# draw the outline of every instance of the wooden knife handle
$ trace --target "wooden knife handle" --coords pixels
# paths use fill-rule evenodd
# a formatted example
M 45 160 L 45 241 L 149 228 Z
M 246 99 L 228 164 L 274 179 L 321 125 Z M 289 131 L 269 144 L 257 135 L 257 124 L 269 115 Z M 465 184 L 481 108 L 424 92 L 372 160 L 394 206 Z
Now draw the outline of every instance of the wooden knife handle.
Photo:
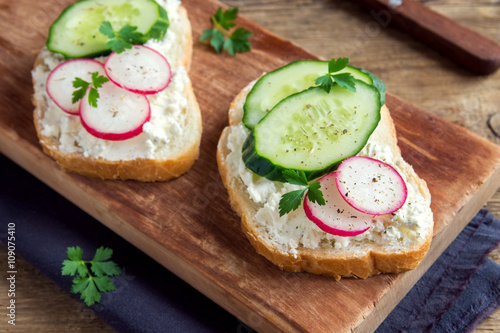
M 432 10 L 419 2 L 410 0 L 395 1 L 385 0 L 357 0 L 362 6 L 370 10 L 370 14 L 383 26 L 393 26 L 407 33 L 416 39 L 427 44 L 474 73 L 484 75 L 494 73 L 500 66 L 500 45 L 472 30 Z

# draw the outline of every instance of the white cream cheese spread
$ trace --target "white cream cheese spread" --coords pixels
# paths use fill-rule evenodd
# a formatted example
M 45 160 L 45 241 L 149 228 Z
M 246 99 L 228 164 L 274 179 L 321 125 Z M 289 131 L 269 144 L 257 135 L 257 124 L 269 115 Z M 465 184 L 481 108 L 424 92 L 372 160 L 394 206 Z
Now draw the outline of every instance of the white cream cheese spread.
M 41 59 L 42 63 L 33 70 L 32 75 L 35 82 L 35 99 L 44 101 L 47 105 L 40 120 L 42 127 L 41 135 L 56 138 L 59 145 L 55 148 L 64 153 L 81 153 L 86 157 L 107 159 L 111 161 L 122 160 L 133 160 L 138 158 L 155 159 L 171 156 L 181 150 L 189 132 L 183 123 L 188 105 L 188 98 L 185 92 L 189 79 L 186 69 L 182 66 L 182 57 L 186 41 L 182 40 L 183 33 L 179 13 L 180 1 L 176 0 L 156 0 L 167 12 L 170 24 L 165 37 L 161 41 L 149 40 L 145 45 L 154 49 L 166 57 L 170 64 L 172 72 L 171 81 L 167 88 L 156 94 L 148 96 L 151 109 L 151 120 L 143 125 L 143 133 L 133 138 L 120 141 L 110 141 L 97 138 L 88 133 L 81 124 L 79 116 L 71 115 L 64 112 L 51 100 L 46 91 L 45 83 L 51 70 L 64 61 L 63 55 L 53 53 L 44 48 L 41 52 Z M 104 63 L 105 57 L 95 59 Z
M 278 205 L 282 195 L 290 191 L 303 188 L 300 186 L 268 180 L 255 174 L 247 169 L 242 159 L 242 145 L 250 132 L 241 122 L 244 98 L 230 110 L 233 119 L 239 119 L 239 124 L 231 126 L 227 146 L 230 152 L 227 156 L 226 161 L 232 177 L 240 179 L 246 189 L 248 196 L 258 207 L 254 219 L 263 233 L 289 253 L 296 254 L 298 248 L 323 249 L 340 249 L 349 248 L 355 251 L 357 246 L 369 242 L 376 244 L 382 244 L 395 251 L 404 243 L 406 248 L 418 239 L 417 234 L 422 233 L 427 234 L 432 226 L 433 217 L 429 202 L 424 197 L 417 187 L 405 179 L 408 191 L 407 201 L 394 215 L 389 215 L 384 218 L 375 220 L 369 231 L 353 237 L 344 237 L 332 235 L 323 231 L 307 218 L 301 205 L 297 210 L 280 217 Z M 396 160 L 389 146 L 377 143 L 372 138 L 376 135 L 372 135 L 367 144 L 359 155 L 371 157 L 382 161 L 392 166 L 404 177 L 408 177 L 402 171 L 402 161 Z M 251 90 L 252 84 L 244 89 Z

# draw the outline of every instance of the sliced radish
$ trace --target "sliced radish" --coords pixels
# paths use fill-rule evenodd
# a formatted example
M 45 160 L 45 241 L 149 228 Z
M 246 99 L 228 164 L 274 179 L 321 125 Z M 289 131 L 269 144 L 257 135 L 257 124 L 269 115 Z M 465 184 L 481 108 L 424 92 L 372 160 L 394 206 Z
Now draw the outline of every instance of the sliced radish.
M 76 77 L 80 78 L 90 83 L 93 72 L 99 72 L 100 75 L 105 75 L 103 64 L 95 60 L 89 59 L 74 59 L 63 62 L 53 69 L 49 75 L 46 82 L 46 90 L 50 98 L 64 111 L 70 114 L 77 115 L 79 112 L 79 102 L 73 103 L 72 100 L 72 95 L 74 90 L 73 83 Z
M 151 48 L 141 45 L 135 45 L 131 48 L 119 53 L 112 53 L 108 58 L 105 64 L 105 71 L 110 80 L 120 87 L 136 93 L 145 94 L 154 94 L 166 88 L 170 82 L 171 76 L 170 66 L 165 57 Z
M 328 233 L 340 236 L 354 236 L 362 233 L 368 230 L 372 223 L 373 216 L 357 211 L 344 200 L 337 189 L 336 180 L 336 173 L 334 172 L 321 177 L 318 181 L 321 185 L 321 190 L 325 199 L 326 205 L 321 205 L 311 202 L 306 195 L 303 203 L 304 211 L 309 220 L 313 222 L 322 230 Z
M 128 139 L 139 135 L 142 131 L 143 124 L 149 121 L 151 115 L 149 102 L 146 96 L 128 91 L 117 86 L 111 82 L 106 82 L 98 91 L 100 96 L 97 101 L 97 107 L 92 107 L 88 102 L 88 92 L 81 101 L 80 108 L 80 116 L 82 124 L 89 133 L 97 137 L 102 139 L 115 141 Z
M 407 188 L 405 183 L 400 174 L 391 166 L 381 161 L 372 158 L 359 156 L 354 156 L 344 160 L 339 166 L 337 170 L 337 186 L 344 199 L 353 207 L 361 212 L 376 215 L 380 215 L 392 213 L 402 207 L 406 200 L 407 196 Z

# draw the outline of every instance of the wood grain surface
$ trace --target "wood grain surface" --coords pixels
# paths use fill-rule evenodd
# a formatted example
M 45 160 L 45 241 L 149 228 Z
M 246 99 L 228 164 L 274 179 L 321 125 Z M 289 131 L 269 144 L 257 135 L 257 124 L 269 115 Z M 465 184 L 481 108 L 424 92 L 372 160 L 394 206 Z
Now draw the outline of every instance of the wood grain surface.
M 494 73 L 500 65 L 500 45 L 475 31 L 417 1 L 411 0 L 392 1 L 388 0 L 357 0 L 377 21 L 382 27 L 390 27 L 403 32 L 439 51 L 443 56 L 456 62 L 473 73 L 484 75 Z
M 224 2 L 230 6 L 238 6 L 243 15 L 272 32 L 303 47 L 312 53 L 325 58 L 349 56 L 353 64 L 371 70 L 387 83 L 389 92 L 436 115 L 469 129 L 497 144 L 499 139 L 493 135 L 487 124 L 487 119 L 498 111 L 500 79 L 499 73 L 486 77 L 474 76 L 427 47 L 394 30 L 380 27 L 370 15 L 362 12 L 350 1 L 302 0 L 278 1 L 242 0 Z M 19 289 L 23 304 L 18 313 L 23 313 L 23 331 L 59 332 L 76 331 L 89 332 L 112 331 L 89 311 L 49 282 L 27 263 L 22 263 L 22 269 L 28 278 L 19 280 Z M 486 35 L 496 41 L 500 41 L 500 7 L 498 2 L 488 1 L 443 0 L 425 3 L 430 7 Z M 47 23 L 57 14 L 50 12 L 51 19 L 42 15 L 29 22 L 37 29 L 21 33 L 28 34 L 27 38 L 40 39 L 39 46 L 45 40 Z M 500 320 L 496 319 L 497 313 L 481 324 L 477 331 L 498 331 Z M 500 216 L 500 194 L 497 193 L 486 205 L 495 215 Z M 16 58 L 16 49 L 4 44 L 6 48 L 12 50 L 8 56 L 0 59 L 3 68 L 10 66 L 9 57 Z M 30 62 L 23 60 L 19 73 L 29 73 Z M 207 154 L 214 153 L 213 142 L 204 142 Z M 8 9 L 7 1 L 0 1 L 1 15 Z M 226 56 L 214 56 L 214 61 L 232 61 Z M 30 108 L 29 101 L 23 101 L 21 107 Z M 208 120 L 208 126 L 221 126 Z M 491 256 L 498 259 L 498 250 Z M 5 251 L 3 247 L 1 255 L 5 259 Z M 0 298 L 5 297 L 3 292 Z

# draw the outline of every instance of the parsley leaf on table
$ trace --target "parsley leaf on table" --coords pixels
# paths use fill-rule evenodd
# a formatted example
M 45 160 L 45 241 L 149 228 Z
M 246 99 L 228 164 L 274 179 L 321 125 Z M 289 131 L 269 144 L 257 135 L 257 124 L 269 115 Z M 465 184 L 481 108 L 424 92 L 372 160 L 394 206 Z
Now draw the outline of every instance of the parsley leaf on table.
M 248 40 L 252 33 L 245 29 L 240 27 L 236 29 L 233 33 L 230 38 L 227 39 L 224 43 L 224 49 L 228 50 L 231 55 L 235 56 L 236 53 L 240 53 L 247 52 L 251 50 L 251 46 L 249 40 Z
M 215 14 L 211 16 L 211 20 L 215 28 L 204 30 L 200 39 L 202 41 L 206 41 L 210 40 L 210 44 L 218 54 L 223 50 L 227 50 L 233 57 L 238 53 L 246 52 L 251 50 L 251 46 L 249 41 L 249 37 L 252 36 L 252 32 L 244 28 L 240 27 L 231 32 L 231 29 L 237 25 L 233 21 L 237 18 L 238 8 L 230 8 L 225 11 L 222 10 L 222 8 L 218 8 Z
M 307 182 L 307 178 L 303 170 L 286 170 L 282 172 L 287 182 L 291 184 L 305 186 L 304 189 L 292 191 L 284 194 L 282 196 L 279 203 L 279 214 L 281 216 L 297 209 L 299 206 L 306 192 L 308 197 L 311 201 L 322 205 L 326 204 L 322 193 L 320 189 L 321 186 L 319 182 L 315 182 L 310 184 Z
M 354 77 L 349 73 L 343 73 L 333 74 L 345 68 L 348 64 L 350 58 L 342 58 L 336 59 L 334 58 L 329 61 L 328 66 L 328 73 L 324 75 L 319 77 L 315 80 L 315 84 L 329 93 L 333 85 L 336 83 L 342 88 L 350 90 L 354 92 L 356 91 Z
M 222 8 L 218 8 L 218 9 L 214 15 L 214 19 L 226 30 L 230 30 L 232 28 L 236 26 L 237 25 L 233 22 L 237 17 L 237 15 L 239 10 L 236 6 L 235 8 L 230 8 L 225 11 L 222 10 Z
M 110 81 L 107 77 L 99 74 L 99 72 L 93 72 L 92 75 L 91 82 L 88 82 L 80 78 L 76 77 L 72 84 L 75 90 L 72 95 L 72 103 L 75 103 L 84 97 L 89 87 L 90 87 L 88 98 L 89 105 L 93 107 L 97 107 L 97 101 L 100 96 L 97 88 L 101 88 L 104 83 Z
M 210 44 L 214 49 L 217 53 L 220 53 L 224 44 L 225 40 L 224 34 L 216 29 L 206 29 L 208 30 L 204 30 L 200 40 L 203 41 L 210 39 Z
M 105 292 L 115 290 L 115 287 L 110 277 L 121 274 L 121 270 L 113 261 L 107 261 L 111 258 L 112 250 L 108 248 L 100 247 L 96 252 L 93 259 L 89 261 L 82 260 L 83 250 L 78 247 L 68 247 L 67 252 L 68 259 L 63 261 L 63 266 L 61 271 L 62 275 L 72 275 L 79 274 L 72 280 L 73 284 L 71 290 L 72 293 L 80 293 L 81 297 L 88 306 L 100 301 L 101 297 L 101 292 Z M 87 265 L 90 264 L 90 271 Z

